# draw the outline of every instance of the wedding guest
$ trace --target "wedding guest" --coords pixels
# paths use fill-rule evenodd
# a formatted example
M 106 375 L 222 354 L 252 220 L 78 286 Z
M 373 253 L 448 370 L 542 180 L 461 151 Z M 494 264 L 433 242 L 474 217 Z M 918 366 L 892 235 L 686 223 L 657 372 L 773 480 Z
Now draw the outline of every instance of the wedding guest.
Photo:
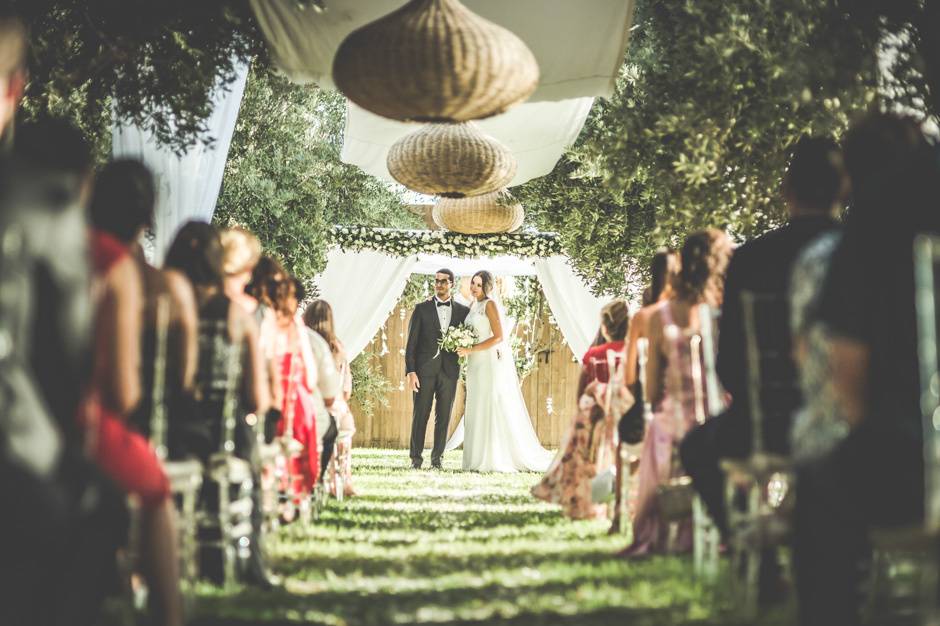
M 626 335 L 629 324 L 628 307 L 625 300 L 616 300 L 605 305 L 601 311 L 601 323 L 599 332 L 602 342 L 590 347 L 582 359 L 582 368 L 578 385 L 577 398 L 581 396 L 589 383 L 595 380 L 606 383 L 609 379 L 610 373 L 608 368 L 607 353 L 611 351 L 619 354 L 624 352 Z
M 704 304 L 718 309 L 722 302 L 722 288 L 732 248 L 729 238 L 720 230 L 710 229 L 694 233 L 685 240 L 681 250 L 681 268 L 673 284 L 673 296 L 659 304 L 648 320 L 649 352 L 647 370 L 647 389 L 654 416 L 645 433 L 640 458 L 637 504 L 633 528 L 633 542 L 622 554 L 633 558 L 666 551 L 669 529 L 660 517 L 657 505 L 657 487 L 676 476 L 675 448 L 686 432 L 696 424 L 697 396 L 707 406 L 706 389 L 695 390 L 693 357 L 703 358 L 692 352 L 689 337 L 700 330 L 699 305 Z M 689 520 L 681 524 L 675 547 L 679 552 L 691 549 L 691 525 Z M 704 369 L 704 362 L 700 362 L 700 371 Z
M 258 330 L 258 350 L 262 363 L 260 377 L 272 404 L 264 416 L 262 428 L 272 432 L 281 418 L 281 414 L 275 403 L 280 401 L 279 392 L 279 381 L 276 375 L 277 367 L 271 350 L 273 325 L 273 311 L 247 292 L 247 286 L 261 257 L 261 246 L 259 240 L 251 232 L 239 227 L 229 227 L 219 232 L 222 249 L 223 291 L 233 304 L 240 306 L 255 322 Z M 250 555 L 243 578 L 248 584 L 265 589 L 272 589 L 278 582 L 267 570 L 264 548 L 264 518 L 262 477 L 263 467 L 257 436 L 252 431 L 243 443 L 242 456 L 250 461 L 252 472 L 252 534 L 249 545 Z
M 186 403 L 192 393 L 197 357 L 197 316 L 194 292 L 186 276 L 176 270 L 158 270 L 148 263 L 138 242 L 144 231 L 151 227 L 156 198 L 153 177 L 145 165 L 136 160 L 122 159 L 110 163 L 98 174 L 90 208 L 91 221 L 95 228 L 111 235 L 132 252 L 143 283 L 143 329 L 141 349 L 142 398 L 130 419 L 137 431 L 149 437 L 153 408 L 153 390 L 157 349 L 157 303 L 163 300 L 167 303 L 164 401 L 170 425 L 186 424 L 187 412 L 193 408 Z M 175 430 L 168 434 L 171 439 L 179 435 Z
M 634 315 L 627 340 L 627 355 L 626 384 L 632 388 L 637 381 L 638 371 L 638 360 L 637 343 L 640 338 L 645 338 L 650 317 L 656 309 L 657 304 L 668 299 L 672 294 L 672 283 L 679 270 L 679 256 L 673 249 L 659 250 L 654 256 L 650 266 L 651 283 L 644 292 L 643 307 Z
M 924 471 L 912 245 L 916 233 L 940 234 L 940 220 L 935 205 L 940 196 L 937 153 L 913 120 L 887 114 L 873 114 L 854 125 L 844 139 L 845 163 L 852 185 L 851 206 L 843 238 L 833 252 L 818 307 L 818 319 L 830 330 L 830 369 L 839 414 L 845 418 L 849 433 L 817 461 L 799 468 L 795 522 L 796 571 L 801 625 L 858 624 L 860 565 L 870 557 L 867 538 L 871 528 L 922 524 L 924 512 Z
M 169 625 L 182 624 L 182 609 L 180 596 L 175 513 L 168 482 L 160 463 L 146 438 L 129 427 L 128 418 L 141 400 L 141 342 L 144 305 L 142 280 L 137 263 L 126 246 L 113 236 L 101 230 L 94 230 L 91 237 L 93 258 L 95 306 L 95 360 L 90 391 L 82 418 L 93 433 L 95 458 L 104 472 L 126 491 L 137 496 L 142 504 L 142 537 L 150 592 L 156 600 L 156 622 Z
M 845 181 L 839 150 L 832 141 L 822 138 L 804 138 L 796 145 L 784 182 L 783 190 L 790 217 L 787 224 L 741 246 L 729 265 L 718 338 L 717 371 L 721 383 L 732 396 L 732 404 L 724 414 L 713 417 L 690 432 L 681 446 L 682 462 L 721 534 L 727 537 L 727 515 L 724 502 L 724 476 L 719 466 L 721 458 L 744 458 L 749 454 L 751 445 L 751 425 L 748 405 L 747 364 L 741 292 L 745 290 L 778 298 L 786 303 L 793 263 L 805 246 L 822 234 L 838 228 L 834 216 L 844 195 Z M 800 401 L 797 393 L 791 393 L 786 400 L 764 408 L 765 418 L 763 428 L 765 450 L 788 455 L 791 417 Z M 773 334 L 790 344 L 786 315 L 781 315 L 784 328 L 773 328 Z M 794 367 L 784 374 L 792 377 L 794 391 L 797 387 Z M 783 345 L 783 353 L 790 354 L 790 349 Z
M 338 430 L 336 441 L 336 460 L 335 465 L 342 474 L 344 486 L 344 495 L 349 496 L 355 495 L 351 474 L 352 452 L 352 438 L 356 431 L 354 417 L 349 407 L 352 389 L 352 377 L 348 360 L 343 345 L 335 334 L 332 308 L 326 300 L 316 299 L 305 309 L 304 322 L 311 331 L 311 343 L 318 366 L 318 391 L 335 422 Z M 330 490 L 335 484 L 330 480 Z
M 279 264 L 269 257 L 262 256 L 260 241 L 253 233 L 240 227 L 229 227 L 220 232 L 223 249 L 224 292 L 232 301 L 240 305 L 255 320 L 259 333 L 259 348 L 264 362 L 271 402 L 271 406 L 264 417 L 263 426 L 264 438 L 269 444 L 282 417 L 280 409 L 282 403 L 279 365 L 275 359 L 273 347 L 276 327 L 271 298 L 266 293 L 268 283 L 274 283 L 285 274 Z
M 321 433 L 319 429 L 328 427 L 328 416 L 317 417 L 317 404 L 314 391 L 317 387 L 317 368 L 306 330 L 298 315 L 299 298 L 297 290 L 299 285 L 289 275 L 277 280 L 271 280 L 265 288 L 266 297 L 270 298 L 275 315 L 275 334 L 273 347 L 275 358 L 278 363 L 281 383 L 282 405 L 281 410 L 284 417 L 278 427 L 278 435 L 288 432 L 300 444 L 301 452 L 290 459 L 291 490 L 298 499 L 310 494 L 317 484 L 320 476 Z
M 615 459 L 617 421 L 632 401 L 628 391 L 621 387 L 621 396 L 614 401 L 608 401 L 606 388 L 611 378 L 606 356 L 609 350 L 622 355 L 628 326 L 629 312 L 625 300 L 616 300 L 604 306 L 601 313 L 601 333 L 607 342 L 590 348 L 584 355 L 578 391 L 578 409 L 562 440 L 559 452 L 539 483 L 531 490 L 534 497 L 561 505 L 564 514 L 573 519 L 599 519 L 607 517 L 607 504 L 594 504 L 592 497 L 592 482 L 612 469 Z
M 0 523 L 0 624 L 95 624 L 108 579 L 114 575 L 115 552 L 126 535 L 125 496 L 86 457 L 84 432 L 75 419 L 89 382 L 92 330 L 89 250 L 85 213 L 93 179 L 90 150 L 78 130 L 62 121 L 48 120 L 19 127 L 13 154 L 0 155 L 0 238 L 7 244 L 0 247 L 0 332 L 5 346 L 0 363 L 0 381 L 4 398 L 0 416 L 0 496 L 6 504 Z M 11 124 L 25 77 L 25 30 L 6 4 L 0 4 L 0 134 Z

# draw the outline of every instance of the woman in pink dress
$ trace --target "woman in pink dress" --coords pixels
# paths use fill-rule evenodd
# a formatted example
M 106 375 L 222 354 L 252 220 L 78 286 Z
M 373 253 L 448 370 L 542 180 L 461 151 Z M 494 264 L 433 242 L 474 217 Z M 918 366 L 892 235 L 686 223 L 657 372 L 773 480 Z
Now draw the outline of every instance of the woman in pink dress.
M 633 524 L 633 542 L 622 554 L 631 558 L 665 552 L 669 546 L 669 527 L 660 515 L 657 500 L 657 488 L 682 474 L 677 465 L 675 447 L 697 418 L 696 406 L 706 406 L 704 385 L 699 386 L 701 395 L 696 398 L 695 372 L 705 372 L 701 351 L 693 353 L 690 338 L 700 331 L 699 305 L 706 304 L 715 308 L 720 307 L 725 273 L 732 249 L 729 238 L 716 228 L 695 232 L 687 238 L 681 250 L 681 269 L 674 282 L 672 297 L 656 306 L 649 317 L 647 332 L 649 343 L 646 392 L 655 414 L 647 428 L 641 449 L 636 514 Z M 691 519 L 681 523 L 672 547 L 677 551 L 689 551 L 692 545 Z

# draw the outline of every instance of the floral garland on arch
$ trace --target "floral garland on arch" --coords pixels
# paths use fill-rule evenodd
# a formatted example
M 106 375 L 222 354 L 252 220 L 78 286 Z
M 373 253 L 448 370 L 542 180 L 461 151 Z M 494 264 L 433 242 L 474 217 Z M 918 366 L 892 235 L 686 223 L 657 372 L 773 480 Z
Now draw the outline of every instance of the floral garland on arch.
M 423 253 L 442 254 L 454 257 L 469 258 L 487 256 L 501 256 L 506 255 L 527 258 L 544 258 L 563 253 L 558 236 L 553 233 L 518 233 L 469 235 L 449 231 L 407 230 L 377 228 L 361 226 L 333 226 L 332 241 L 342 249 L 357 251 L 369 249 L 397 256 L 409 256 Z

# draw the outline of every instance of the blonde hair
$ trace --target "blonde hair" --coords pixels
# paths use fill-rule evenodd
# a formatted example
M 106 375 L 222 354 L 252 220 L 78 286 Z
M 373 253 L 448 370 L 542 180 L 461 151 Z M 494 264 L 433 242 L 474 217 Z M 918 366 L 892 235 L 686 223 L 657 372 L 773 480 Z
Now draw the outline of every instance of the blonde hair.
M 261 247 L 260 242 L 254 234 L 238 225 L 225 229 L 220 233 L 223 249 L 223 271 L 225 275 L 231 276 L 252 270 L 258 262 L 261 256 Z

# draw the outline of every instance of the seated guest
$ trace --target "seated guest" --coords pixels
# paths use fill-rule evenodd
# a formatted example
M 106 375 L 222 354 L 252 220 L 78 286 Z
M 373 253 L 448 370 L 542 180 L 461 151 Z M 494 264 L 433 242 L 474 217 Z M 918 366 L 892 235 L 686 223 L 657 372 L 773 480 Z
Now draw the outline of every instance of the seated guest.
M 224 400 L 229 386 L 230 369 L 235 371 L 235 397 L 238 403 L 235 434 L 236 450 L 243 450 L 253 435 L 243 416 L 266 410 L 269 402 L 258 345 L 258 331 L 252 319 L 224 294 L 222 280 L 223 249 L 216 228 L 204 223 L 191 221 L 182 227 L 168 250 L 165 262 L 166 266 L 180 271 L 187 276 L 195 291 L 199 325 L 199 354 L 195 390 L 199 408 L 198 414 L 189 418 L 201 421 L 188 430 L 195 436 L 181 444 L 175 455 L 194 455 L 203 460 L 222 449 Z
M 582 369 L 579 379 L 577 396 L 580 397 L 589 383 L 595 380 L 606 383 L 609 379 L 610 373 L 608 369 L 607 354 L 609 350 L 618 353 L 617 360 L 621 358 L 625 345 L 624 341 L 629 323 L 627 303 L 622 300 L 615 300 L 604 307 L 601 312 L 601 322 L 599 334 L 603 341 L 589 348 L 582 358 Z
M 637 343 L 639 339 L 645 337 L 650 317 L 656 309 L 657 304 L 670 298 L 672 294 L 672 283 L 679 270 L 679 256 L 674 250 L 661 250 L 654 255 L 650 268 L 651 282 L 648 288 L 644 292 L 643 307 L 635 315 L 630 326 L 630 331 L 627 341 L 627 357 L 626 384 L 632 387 L 637 380 L 638 370 L 638 360 Z
M 721 305 L 725 273 L 731 254 L 731 242 L 725 234 L 715 228 L 691 234 L 681 248 L 681 268 L 673 286 L 673 297 L 659 304 L 648 320 L 649 351 L 646 389 L 655 415 L 647 428 L 641 449 L 636 514 L 633 525 L 633 543 L 622 554 L 626 556 L 635 557 L 665 552 L 670 531 L 660 517 L 657 502 L 657 490 L 660 485 L 677 476 L 674 449 L 686 432 L 696 424 L 697 397 L 707 406 L 706 389 L 696 391 L 695 386 L 693 357 L 700 359 L 699 372 L 705 368 L 701 353 L 696 355 L 691 351 L 690 334 L 700 332 L 699 305 L 704 304 L 717 308 Z M 681 525 L 675 548 L 681 552 L 691 549 L 691 519 Z
M 831 450 L 798 470 L 795 533 L 797 586 L 801 625 L 859 624 L 861 564 L 869 557 L 867 539 L 871 527 L 924 524 L 924 471 L 912 244 L 916 233 L 940 234 L 940 218 L 935 205 L 940 196 L 937 154 L 913 120 L 875 113 L 854 126 L 844 140 L 845 162 L 852 186 L 851 207 L 843 237 L 832 255 L 816 315 L 829 331 L 832 386 L 839 412 L 847 424 L 848 434 L 831 446 Z
M 336 447 L 337 463 L 343 475 L 345 496 L 355 495 L 351 477 L 351 453 L 352 439 L 356 429 L 353 416 L 348 404 L 351 397 L 352 379 L 349 363 L 343 346 L 335 334 L 332 309 L 326 300 L 313 300 L 304 313 L 304 322 L 312 332 L 308 335 L 318 367 L 318 387 L 317 391 L 318 403 L 322 402 L 329 412 L 337 428 Z M 324 462 L 321 467 L 326 468 L 330 460 L 328 447 L 324 441 Z M 330 489 L 334 488 L 331 481 Z
M 585 353 L 578 389 L 578 409 L 562 441 L 559 452 L 539 483 L 532 490 L 534 497 L 561 505 L 563 513 L 573 519 L 604 518 L 607 514 L 607 504 L 594 504 L 592 500 L 592 483 L 595 478 L 611 470 L 615 459 L 616 435 L 616 422 L 632 400 L 625 388 L 621 388 L 622 396 L 615 402 L 607 402 L 607 384 L 610 379 L 610 372 L 606 361 L 608 349 L 622 355 L 628 324 L 629 313 L 626 301 L 616 300 L 603 307 L 601 314 L 601 333 L 607 342 L 591 348 Z
M 287 274 L 278 262 L 270 256 L 262 255 L 255 263 L 250 272 L 250 279 L 243 289 L 248 298 L 241 297 L 237 299 L 255 319 L 259 328 L 260 351 L 267 367 L 269 386 L 271 397 L 271 406 L 264 420 L 264 440 L 269 443 L 272 441 L 282 418 L 281 409 L 283 405 L 282 388 L 280 377 L 280 364 L 275 357 L 274 342 L 278 331 L 274 311 L 274 291 Z M 235 236 L 235 232 L 223 231 L 223 245 L 240 245 L 244 243 L 255 247 L 244 237 Z M 242 279 L 233 275 L 226 279 L 226 293 L 232 294 L 240 290 Z
M 265 350 L 266 342 L 261 336 L 262 329 L 268 329 L 273 321 L 273 312 L 256 298 L 246 291 L 253 272 L 261 257 L 261 246 L 259 240 L 250 232 L 238 226 L 221 230 L 220 239 L 223 249 L 222 263 L 223 277 L 223 290 L 226 296 L 253 318 L 259 331 L 259 341 L 258 350 L 262 359 L 261 380 L 269 392 L 280 383 L 274 375 L 275 368 L 271 350 Z M 264 523 L 262 472 L 262 462 L 257 437 L 249 428 L 246 433 L 252 435 L 240 443 L 239 455 L 251 462 L 252 470 L 252 534 L 250 546 L 250 557 L 244 577 L 246 583 L 269 590 L 276 584 L 275 580 L 267 571 L 263 547 Z M 281 416 L 280 411 L 272 407 L 264 417 L 263 428 L 275 427 Z M 281 398 L 271 398 L 271 404 Z
M 0 624 L 85 625 L 97 623 L 101 601 L 115 575 L 115 552 L 127 536 L 125 496 L 86 457 L 84 432 L 75 419 L 89 383 L 92 330 L 89 250 L 85 212 L 93 178 L 91 152 L 78 130 L 65 122 L 51 120 L 19 127 L 13 155 L 0 156 L 0 239 L 9 245 L 0 246 L 0 330 L 6 349 L 0 361 L 0 383 L 4 398 L 0 412 L 0 496 L 6 504 L 0 522 Z M 0 133 L 8 128 L 25 78 L 25 39 L 22 24 L 0 5 Z
M 182 624 L 174 505 L 170 496 L 169 485 L 160 463 L 146 438 L 129 427 L 128 418 L 141 400 L 140 349 L 144 301 L 142 282 L 137 263 L 126 246 L 113 236 L 100 230 L 94 230 L 91 238 L 94 276 L 93 292 L 96 296 L 95 309 L 95 361 L 89 395 L 82 416 L 94 442 L 94 455 L 102 470 L 124 490 L 139 497 L 142 508 L 142 537 L 145 547 L 143 552 L 150 591 L 156 599 L 157 624 Z
M 784 180 L 784 194 L 790 216 L 787 224 L 747 243 L 737 249 L 728 269 L 718 340 L 717 371 L 721 383 L 732 396 L 732 405 L 726 412 L 707 421 L 690 432 L 681 446 L 682 463 L 722 535 L 727 536 L 727 516 L 724 503 L 724 476 L 719 466 L 721 458 L 745 458 L 751 451 L 751 427 L 748 407 L 747 364 L 741 292 L 745 290 L 778 297 L 784 302 L 788 292 L 792 265 L 800 252 L 819 235 L 838 228 L 834 216 L 843 194 L 844 180 L 838 148 L 829 139 L 805 138 L 796 147 Z M 797 395 L 785 406 L 765 407 L 764 446 L 767 451 L 783 454 L 789 453 L 790 417 L 800 401 Z M 774 329 L 775 335 L 789 341 L 789 330 L 786 326 L 787 315 L 780 315 L 784 327 Z M 791 353 L 784 345 L 783 353 Z
M 168 415 L 176 414 L 168 419 L 171 424 L 185 423 L 185 417 L 179 414 L 191 410 L 185 398 L 191 397 L 197 358 L 197 313 L 193 290 L 186 276 L 176 270 L 159 270 L 148 264 L 138 243 L 143 232 L 152 225 L 155 196 L 153 177 L 149 170 L 139 161 L 127 159 L 110 162 L 98 175 L 90 208 L 91 221 L 95 228 L 108 233 L 132 251 L 143 282 L 144 308 L 141 363 L 142 383 L 142 398 L 130 420 L 138 431 L 149 437 L 153 407 L 153 386 L 155 378 L 155 359 L 157 352 L 157 304 L 162 297 L 168 303 L 164 399 Z

